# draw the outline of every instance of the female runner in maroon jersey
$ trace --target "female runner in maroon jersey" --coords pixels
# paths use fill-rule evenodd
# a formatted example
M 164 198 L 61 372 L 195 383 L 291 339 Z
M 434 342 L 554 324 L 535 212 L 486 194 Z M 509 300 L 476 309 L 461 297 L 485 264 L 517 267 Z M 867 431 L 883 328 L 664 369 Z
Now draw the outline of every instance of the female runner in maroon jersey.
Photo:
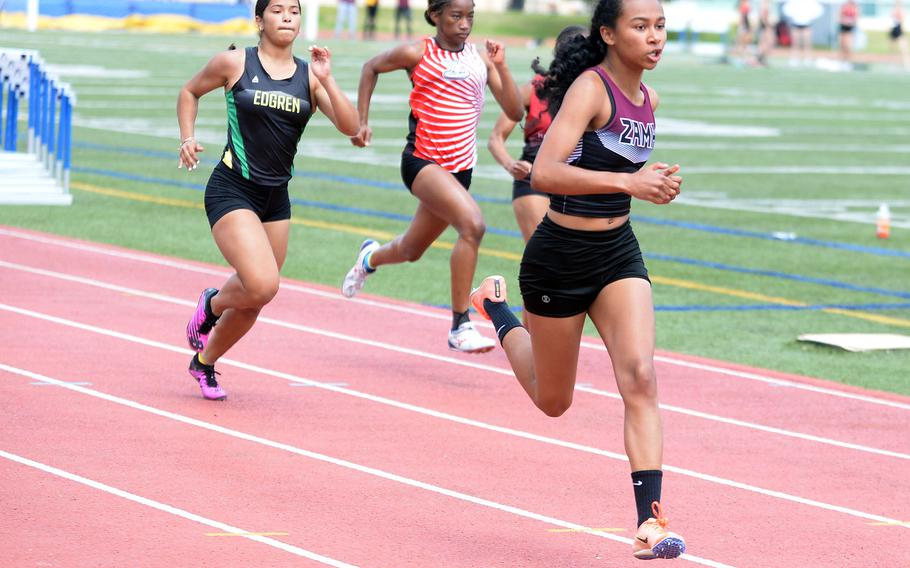
M 656 67 L 666 42 L 665 17 L 659 0 L 600 0 L 596 5 L 589 38 L 576 37 L 557 53 L 542 90 L 555 117 L 537 156 L 531 185 L 551 195 L 550 209 L 529 240 L 521 264 L 519 282 L 529 324 L 524 329 L 507 306 L 505 280 L 500 276 L 489 276 L 472 295 L 473 306 L 492 320 L 517 379 L 537 407 L 550 416 L 560 416 L 572 403 L 581 337 L 586 317 L 593 321 L 610 355 L 617 386 L 624 404 L 624 437 L 639 521 L 632 554 L 638 559 L 675 558 L 685 551 L 685 541 L 667 529 L 660 505 L 662 476 L 662 431 L 653 358 L 655 338 L 654 313 L 649 278 L 629 218 L 632 197 L 660 204 L 668 204 L 678 195 L 682 179 L 675 175 L 680 167 L 657 163 L 645 168 L 654 144 L 657 94 L 642 83 L 643 72 Z

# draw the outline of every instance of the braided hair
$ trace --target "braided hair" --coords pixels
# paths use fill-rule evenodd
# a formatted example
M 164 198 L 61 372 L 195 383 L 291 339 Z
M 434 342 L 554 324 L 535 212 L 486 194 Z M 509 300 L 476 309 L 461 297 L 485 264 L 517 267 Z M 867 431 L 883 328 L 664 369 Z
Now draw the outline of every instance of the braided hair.
M 584 26 L 578 25 L 570 25 L 563 29 L 557 36 L 554 48 L 554 54 L 569 40 L 580 35 L 585 37 L 588 31 Z M 536 74 L 544 76 L 548 73 L 547 69 L 540 65 L 540 57 L 536 57 L 531 64 L 531 68 Z
M 608 47 L 601 37 L 600 27 L 614 28 L 618 19 L 622 12 L 622 0 L 599 0 L 594 11 L 589 35 L 585 37 L 581 35 L 573 36 L 556 49 L 553 61 L 545 74 L 546 78 L 537 93 L 540 98 L 547 100 L 550 113 L 555 116 L 567 91 L 577 77 L 585 70 L 600 63 L 605 58 Z

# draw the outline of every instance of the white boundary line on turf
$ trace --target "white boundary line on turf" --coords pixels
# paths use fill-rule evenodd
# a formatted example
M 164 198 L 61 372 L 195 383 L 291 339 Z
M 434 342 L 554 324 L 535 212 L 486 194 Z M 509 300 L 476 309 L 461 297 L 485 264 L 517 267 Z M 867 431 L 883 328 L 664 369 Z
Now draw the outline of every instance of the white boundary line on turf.
M 763 175 L 845 175 L 900 176 L 910 174 L 910 169 L 893 166 L 819 166 L 687 166 L 686 171 L 690 174 Z M 173 138 L 172 129 L 159 126 L 151 121 L 140 118 L 100 118 L 76 115 L 74 121 L 76 127 L 158 138 Z M 328 147 L 307 141 L 302 141 L 296 153 L 305 158 L 366 164 L 376 167 L 397 167 L 394 159 L 400 152 L 386 152 L 373 148 L 340 157 L 336 146 Z M 497 180 L 507 180 L 508 176 L 498 166 L 484 165 L 475 168 L 474 177 Z M 196 132 L 202 141 L 209 140 L 215 146 L 214 139 L 223 139 L 225 134 L 208 129 Z M 96 106 L 100 109 L 122 108 L 107 102 L 98 102 Z M 91 108 L 94 103 L 80 102 L 80 109 Z M 156 105 L 148 103 L 152 106 L 142 107 L 148 110 Z
M 777 153 L 786 152 L 806 152 L 857 153 L 872 153 L 876 154 L 891 153 L 905 155 L 910 152 L 910 145 L 897 145 L 878 148 L 866 145 L 840 144 L 784 143 L 756 143 L 736 144 L 737 151 L 763 152 Z M 662 132 L 661 150 L 691 150 L 701 152 L 713 152 L 730 149 L 730 143 L 704 143 L 667 141 L 668 134 Z M 344 139 L 307 137 L 306 141 L 301 141 L 300 147 L 307 149 L 306 144 L 310 147 L 323 149 L 330 148 L 344 149 L 350 146 L 350 142 Z M 390 147 L 400 150 L 402 143 L 398 138 L 374 138 L 370 142 L 371 147 Z M 223 122 L 216 119 L 197 119 L 196 124 L 207 126 L 223 126 Z M 506 146 L 517 152 L 521 152 L 522 142 L 516 141 Z M 326 120 L 324 125 L 334 128 L 333 124 Z
M 75 385 L 65 381 L 48 377 L 34 372 L 0 363 L 0 370 L 13 374 L 52 383 L 64 388 L 86 395 L 179 422 L 236 438 L 334 465 L 405 485 L 540 522 L 600 537 L 624 544 L 633 544 L 632 539 L 597 530 L 574 523 L 457 491 L 360 464 L 272 440 L 153 407 L 131 400 Z M 686 554 L 680 557 L 704 565 L 720 568 L 727 568 L 729 565 Z M 237 529 L 229 528 L 228 532 L 237 532 Z
M 773 174 L 784 175 L 871 175 L 894 176 L 905 176 L 910 175 L 910 167 L 882 166 L 820 166 L 805 165 L 807 166 L 695 166 L 686 168 L 686 174 L 724 174 L 737 175 L 742 174 L 753 175 L 769 175 Z
M 274 547 L 286 552 L 338 568 L 356 568 L 356 566 L 291 545 L 269 537 L 254 534 L 239 528 L 195 514 L 179 508 L 138 495 L 49 465 L 26 458 L 0 449 L 0 457 L 89 487 L 163 512 L 230 533 L 235 533 L 241 537 Z M 26 374 L 20 370 L 0 364 L 0 368 L 19 375 L 36 377 L 41 376 L 32 373 Z M 50 382 L 63 385 L 65 383 L 44 377 Z
M 756 373 L 736 370 L 664 356 L 655 356 L 655 360 L 664 363 L 746 380 L 762 382 L 778 387 L 786 387 L 906 410 L 910 410 L 910 404 L 886 399 L 781 379 L 769 377 Z M 0 235 L 98 254 L 205 274 L 217 275 L 225 278 L 233 273 L 227 269 L 206 268 L 186 262 L 172 260 L 134 251 L 124 252 L 76 242 L 64 239 L 32 235 L 0 227 Z M 357 298 L 347 299 L 338 294 L 290 283 L 282 282 L 281 288 L 310 294 L 337 301 L 357 302 L 364 305 L 448 321 L 451 316 L 426 309 L 410 308 L 390 303 Z M 602 343 L 595 343 L 582 340 L 582 347 L 606 352 Z M 485 322 L 476 322 L 475 325 L 480 325 L 491 329 L 493 327 Z
M 508 435 L 622 461 L 628 461 L 625 455 L 585 445 L 492 424 L 338 386 L 328 382 L 322 382 L 283 372 L 222 357 L 218 364 L 234 367 L 255 373 L 346 395 L 448 421 Z M 841 506 L 801 497 L 679 467 L 664 464 L 663 470 L 693 478 L 813 507 L 845 514 L 873 521 L 900 524 L 898 520 Z M 143 345 L 186 355 L 194 353 L 187 349 L 140 337 L 0 303 L 0 309 L 26 316 Z M 92 390 L 53 379 L 54 383 L 76 390 Z M 6 367 L 0 363 L 0 368 Z
M 511 370 L 439 355 L 405 347 L 312 327 L 261 316 L 257 321 L 293 330 L 409 355 L 477 369 L 511 377 L 513 374 Z M 698 418 L 828 445 L 902 459 L 910 460 L 910 454 L 872 447 L 760 424 L 703 412 L 674 405 L 659 403 L 662 409 Z M 191 308 L 195 306 L 195 302 L 161 294 L 143 291 L 97 280 L 23 265 L 0 260 L 0 268 L 8 268 L 34 274 L 95 287 Z M 617 400 L 622 400 L 619 394 L 583 385 L 577 385 L 575 390 Z

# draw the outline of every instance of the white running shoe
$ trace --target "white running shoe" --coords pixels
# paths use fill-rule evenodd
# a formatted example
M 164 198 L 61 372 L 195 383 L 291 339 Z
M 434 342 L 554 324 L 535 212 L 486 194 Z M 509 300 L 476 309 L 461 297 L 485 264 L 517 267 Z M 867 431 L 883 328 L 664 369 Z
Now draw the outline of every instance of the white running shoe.
M 366 279 L 369 274 L 364 267 L 364 258 L 381 246 L 376 240 L 368 239 L 362 243 L 355 263 L 344 278 L 342 289 L 342 293 L 345 297 L 352 298 L 363 288 Z
M 493 349 L 497 343 L 493 340 L 485 337 L 476 330 L 472 322 L 465 322 L 459 326 L 456 330 L 450 330 L 448 337 L 448 345 L 451 350 L 469 353 L 485 353 Z

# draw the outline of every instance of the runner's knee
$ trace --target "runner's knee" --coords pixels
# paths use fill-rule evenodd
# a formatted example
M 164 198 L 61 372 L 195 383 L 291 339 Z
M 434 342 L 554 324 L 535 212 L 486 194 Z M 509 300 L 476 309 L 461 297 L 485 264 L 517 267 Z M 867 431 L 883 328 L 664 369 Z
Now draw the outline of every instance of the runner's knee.
M 460 223 L 458 227 L 456 227 L 460 238 L 474 245 L 478 246 L 482 240 L 486 230 L 486 226 L 482 216 L 478 215 L 472 217 L 464 223 Z
M 243 283 L 248 307 L 256 309 L 263 307 L 271 301 L 277 293 L 279 288 L 279 278 L 277 274 L 272 275 L 260 276 L 245 279 Z
M 626 404 L 649 404 L 656 403 L 657 397 L 657 384 L 655 371 L 652 362 L 647 360 L 640 360 L 626 366 L 622 369 L 616 369 L 620 377 L 621 393 Z
M 536 402 L 537 407 L 545 414 L 550 417 L 558 417 L 564 414 L 571 406 L 573 397 L 571 391 L 568 394 L 556 393 L 540 396 Z

